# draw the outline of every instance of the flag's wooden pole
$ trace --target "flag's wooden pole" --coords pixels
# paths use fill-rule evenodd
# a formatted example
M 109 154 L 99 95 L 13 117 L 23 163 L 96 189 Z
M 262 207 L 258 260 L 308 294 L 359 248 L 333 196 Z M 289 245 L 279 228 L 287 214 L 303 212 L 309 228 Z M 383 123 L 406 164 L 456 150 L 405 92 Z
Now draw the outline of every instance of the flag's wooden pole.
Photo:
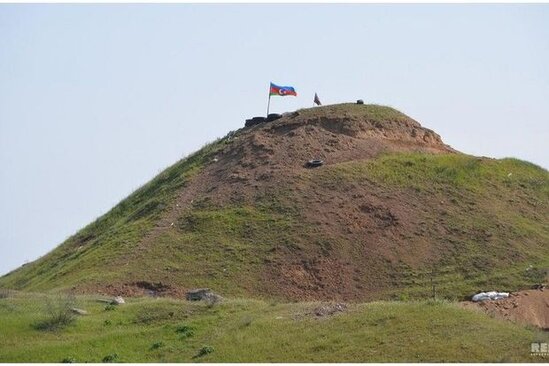
M 270 94 L 271 88 L 269 84 L 269 94 L 268 99 L 267 114 L 267 118 L 269 113 L 270 104 L 271 92 Z

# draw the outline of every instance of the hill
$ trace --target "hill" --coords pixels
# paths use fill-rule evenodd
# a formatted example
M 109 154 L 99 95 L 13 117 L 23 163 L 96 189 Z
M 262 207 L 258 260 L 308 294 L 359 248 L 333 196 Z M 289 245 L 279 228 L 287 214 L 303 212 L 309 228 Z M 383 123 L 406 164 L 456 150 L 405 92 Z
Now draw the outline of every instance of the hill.
M 549 173 L 540 167 L 514 159 L 486 159 L 459 153 L 443 143 L 439 135 L 391 107 L 345 104 L 296 111 L 274 122 L 234 131 L 169 168 L 45 256 L 0 278 L 0 287 L 29 290 L 74 289 L 78 291 L 129 295 L 154 294 L 178 296 L 188 288 L 209 287 L 226 296 L 296 300 L 361 300 L 426 297 L 431 295 L 433 283 L 439 297 L 462 298 L 480 289 L 517 290 L 545 280 L 549 266 Z M 311 159 L 324 159 L 324 166 L 309 170 L 304 164 Z

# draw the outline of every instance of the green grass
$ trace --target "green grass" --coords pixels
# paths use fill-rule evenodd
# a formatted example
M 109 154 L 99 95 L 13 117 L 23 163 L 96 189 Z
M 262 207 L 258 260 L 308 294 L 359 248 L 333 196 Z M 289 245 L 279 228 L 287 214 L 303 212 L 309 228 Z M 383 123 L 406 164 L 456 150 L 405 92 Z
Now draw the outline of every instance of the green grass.
M 78 297 L 77 306 L 88 310 L 90 314 L 78 318 L 73 325 L 58 331 L 39 331 L 31 325 L 43 316 L 41 311 L 44 295 L 20 293 L 13 297 L 0 300 L 0 317 L 3 321 L 0 336 L 0 362 L 59 362 L 65 359 L 80 362 L 118 361 L 123 362 L 425 362 L 511 362 L 534 362 L 543 360 L 529 355 L 531 342 L 547 341 L 547 334 L 532 329 L 490 318 L 481 313 L 462 309 L 452 303 L 437 301 L 407 302 L 378 302 L 366 304 L 350 304 L 347 311 L 330 317 L 317 318 L 310 313 L 320 303 L 271 303 L 255 300 L 228 300 L 211 308 L 202 303 L 191 303 L 170 299 L 127 299 L 129 303 L 117 307 L 116 311 L 104 311 L 104 305 L 89 297 Z
M 13 288 L 40 289 L 66 286 L 71 283 L 104 279 L 110 273 L 107 269 L 120 258 L 125 256 L 154 225 L 162 213 L 170 204 L 179 190 L 210 161 L 217 151 L 228 141 L 224 138 L 207 145 L 197 152 L 169 167 L 145 185 L 134 192 L 108 212 L 78 232 L 53 251 L 38 260 L 0 278 L 3 287 Z
M 336 180 L 355 180 L 368 179 L 378 183 L 400 188 L 410 188 L 416 190 L 435 190 L 445 188 L 454 188 L 479 193 L 495 187 L 504 189 L 504 192 L 517 188 L 534 194 L 537 199 L 546 201 L 549 197 L 549 172 L 533 164 L 512 158 L 498 159 L 479 158 L 463 154 L 445 154 L 402 153 L 398 154 L 388 154 L 366 162 L 354 161 L 337 165 L 326 178 Z
M 298 110 L 301 116 L 308 117 L 314 117 L 326 115 L 345 117 L 351 117 L 365 118 L 370 121 L 382 123 L 388 121 L 392 121 L 396 122 L 401 121 L 409 121 L 410 118 L 401 112 L 391 107 L 373 104 L 358 105 L 354 103 L 343 103 L 341 104 L 330 105 Z
M 292 235 L 290 230 L 296 224 L 291 217 L 264 209 L 259 206 L 244 206 L 242 207 L 207 208 L 193 210 L 183 215 L 177 222 L 174 230 L 164 232 L 156 241 L 156 245 L 144 249 L 134 263 L 134 268 L 139 268 L 139 272 L 134 270 L 134 275 L 147 277 L 152 281 L 161 281 L 165 273 L 161 272 L 155 277 L 155 269 L 161 268 L 169 272 L 171 282 L 185 283 L 187 287 L 210 287 L 225 295 L 238 296 L 260 292 L 262 285 L 260 275 L 265 258 L 269 258 L 270 249 L 287 242 Z
M 546 281 L 549 268 L 549 227 L 547 223 L 549 216 L 549 173 L 536 165 L 511 158 L 497 160 L 458 154 L 401 153 L 384 155 L 376 159 L 365 161 L 355 161 L 329 166 L 310 176 L 311 184 L 344 191 L 353 184 L 382 188 L 387 196 L 401 196 L 403 200 L 416 203 L 420 209 L 414 208 L 417 221 L 423 223 L 423 227 L 413 228 L 409 240 L 422 240 L 426 238 L 444 251 L 444 256 L 430 265 L 414 269 L 404 263 L 394 268 L 394 285 L 398 291 L 387 291 L 388 296 L 405 295 L 410 298 L 420 298 L 428 296 L 432 276 L 441 296 L 460 299 L 480 289 L 501 288 L 516 290 Z M 440 226 L 443 230 L 433 230 Z

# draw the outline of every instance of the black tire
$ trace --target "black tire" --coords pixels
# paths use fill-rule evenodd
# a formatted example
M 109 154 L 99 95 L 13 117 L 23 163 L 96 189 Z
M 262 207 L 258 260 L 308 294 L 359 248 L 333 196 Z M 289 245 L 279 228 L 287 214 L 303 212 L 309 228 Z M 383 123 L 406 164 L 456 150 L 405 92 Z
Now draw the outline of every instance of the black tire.
M 324 163 L 324 161 L 322 160 L 311 160 L 307 162 L 306 165 L 309 168 L 313 168 L 322 166 Z
M 266 121 L 269 122 L 276 120 L 282 117 L 282 115 L 276 113 L 272 113 L 267 116 Z
M 246 119 L 245 123 L 245 127 L 249 127 L 262 123 L 266 121 L 265 117 L 254 117 L 250 119 Z

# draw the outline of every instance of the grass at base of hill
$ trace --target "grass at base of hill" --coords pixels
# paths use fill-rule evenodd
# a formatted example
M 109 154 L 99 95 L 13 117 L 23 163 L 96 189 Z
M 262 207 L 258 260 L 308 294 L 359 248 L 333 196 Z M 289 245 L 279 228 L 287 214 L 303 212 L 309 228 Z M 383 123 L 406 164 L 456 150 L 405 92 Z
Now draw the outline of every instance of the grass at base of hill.
M 204 303 L 191 303 L 179 300 L 146 298 L 128 299 L 126 304 L 111 308 L 91 297 L 77 297 L 77 306 L 88 311 L 89 315 L 79 317 L 74 324 L 56 331 L 37 330 L 32 325 L 43 317 L 42 309 L 45 295 L 17 293 L 0 300 L 0 317 L 2 324 L 0 335 L 0 362 L 105 362 L 109 361 L 130 362 L 450 362 L 536 362 L 544 359 L 530 355 L 530 342 L 543 342 L 548 340 L 547 333 L 490 318 L 481 313 L 463 309 L 452 303 L 436 301 L 410 302 L 378 302 L 363 304 L 349 304 L 347 310 L 332 316 L 318 317 L 312 313 L 321 303 L 271 303 L 255 300 L 227 300 L 210 308 Z

